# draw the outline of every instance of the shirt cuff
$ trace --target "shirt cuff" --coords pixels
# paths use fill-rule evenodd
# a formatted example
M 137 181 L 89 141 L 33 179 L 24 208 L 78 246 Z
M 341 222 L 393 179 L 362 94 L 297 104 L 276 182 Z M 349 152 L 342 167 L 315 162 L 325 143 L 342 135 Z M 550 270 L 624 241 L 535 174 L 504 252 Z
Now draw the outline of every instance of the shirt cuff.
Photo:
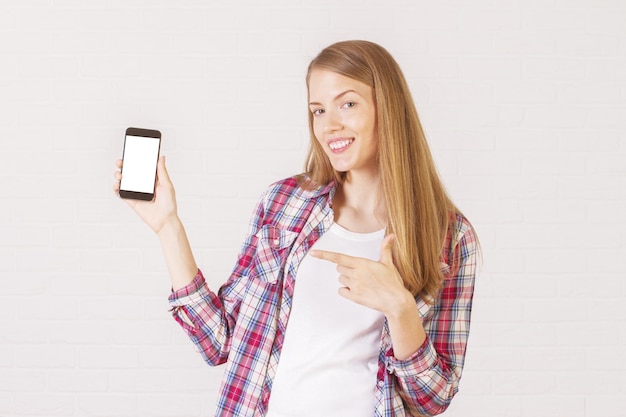
M 392 355 L 387 357 L 387 367 L 389 372 L 395 374 L 401 378 L 405 378 L 414 377 L 427 371 L 436 366 L 438 358 L 436 351 L 428 336 L 426 338 L 418 350 L 408 358 L 404 360 L 398 360 Z
M 172 307 L 176 307 L 184 305 L 188 305 L 193 299 L 197 298 L 197 294 L 205 285 L 205 280 L 202 272 L 198 269 L 197 273 L 193 280 L 189 284 L 175 291 L 173 290 L 168 298 L 169 302 Z

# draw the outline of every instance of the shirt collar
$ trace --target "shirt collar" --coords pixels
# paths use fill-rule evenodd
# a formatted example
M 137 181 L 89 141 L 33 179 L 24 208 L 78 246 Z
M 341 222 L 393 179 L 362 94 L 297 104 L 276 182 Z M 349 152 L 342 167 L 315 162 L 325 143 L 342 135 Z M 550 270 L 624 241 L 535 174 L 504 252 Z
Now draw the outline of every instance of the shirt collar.
M 318 186 L 312 189 L 308 189 L 304 188 L 303 194 L 302 192 L 303 197 L 312 199 L 320 197 L 324 195 L 328 195 L 328 198 L 331 202 L 337 189 L 337 180 L 333 180 L 326 184 Z M 309 177 L 305 176 L 303 180 L 305 182 L 310 181 Z

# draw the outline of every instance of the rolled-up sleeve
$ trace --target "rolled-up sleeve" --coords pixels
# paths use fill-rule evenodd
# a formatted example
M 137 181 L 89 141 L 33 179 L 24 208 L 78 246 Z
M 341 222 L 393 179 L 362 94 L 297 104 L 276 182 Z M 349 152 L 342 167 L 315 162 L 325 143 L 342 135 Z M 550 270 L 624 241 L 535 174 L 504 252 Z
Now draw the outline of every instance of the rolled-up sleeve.
M 223 304 L 218 296 L 209 290 L 201 271 L 199 269 L 197 274 L 190 284 L 172 293 L 169 297 L 169 301 L 174 319 L 178 322 L 194 343 L 197 349 L 203 356 L 206 362 L 213 365 L 224 363 L 228 355 L 228 321 L 226 316 L 223 312 Z

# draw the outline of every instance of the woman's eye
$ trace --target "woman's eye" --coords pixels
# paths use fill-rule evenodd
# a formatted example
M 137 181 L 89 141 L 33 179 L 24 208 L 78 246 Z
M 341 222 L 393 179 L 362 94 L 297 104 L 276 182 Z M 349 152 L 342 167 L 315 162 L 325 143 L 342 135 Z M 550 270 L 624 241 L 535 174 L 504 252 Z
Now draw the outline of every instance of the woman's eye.
M 356 103 L 354 102 L 346 102 L 344 105 L 344 107 L 348 108 L 352 108 L 356 106 Z
M 324 113 L 324 110 L 322 109 L 313 109 L 312 111 L 313 115 L 318 116 Z

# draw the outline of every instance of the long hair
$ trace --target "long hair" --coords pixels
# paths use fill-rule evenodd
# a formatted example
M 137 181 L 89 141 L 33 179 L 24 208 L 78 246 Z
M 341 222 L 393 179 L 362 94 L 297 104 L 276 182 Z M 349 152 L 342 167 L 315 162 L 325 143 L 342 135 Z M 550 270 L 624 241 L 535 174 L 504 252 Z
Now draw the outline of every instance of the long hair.
M 405 287 L 415 296 L 420 295 L 431 303 L 437 295 L 443 280 L 440 262 L 447 232 L 453 228 L 459 211 L 448 196 L 436 170 L 409 88 L 399 66 L 387 50 L 372 42 L 356 40 L 334 43 L 323 50 L 309 64 L 306 81 L 308 90 L 311 72 L 316 69 L 328 70 L 361 82 L 373 88 L 377 119 L 378 155 L 378 167 L 381 180 L 381 197 L 386 205 L 388 220 L 388 232 L 395 235 L 393 246 L 394 263 L 404 281 Z M 345 174 L 335 171 L 313 132 L 313 115 L 309 112 L 310 145 L 306 161 L 305 170 L 312 183 L 320 185 L 335 180 L 340 184 L 345 180 Z

